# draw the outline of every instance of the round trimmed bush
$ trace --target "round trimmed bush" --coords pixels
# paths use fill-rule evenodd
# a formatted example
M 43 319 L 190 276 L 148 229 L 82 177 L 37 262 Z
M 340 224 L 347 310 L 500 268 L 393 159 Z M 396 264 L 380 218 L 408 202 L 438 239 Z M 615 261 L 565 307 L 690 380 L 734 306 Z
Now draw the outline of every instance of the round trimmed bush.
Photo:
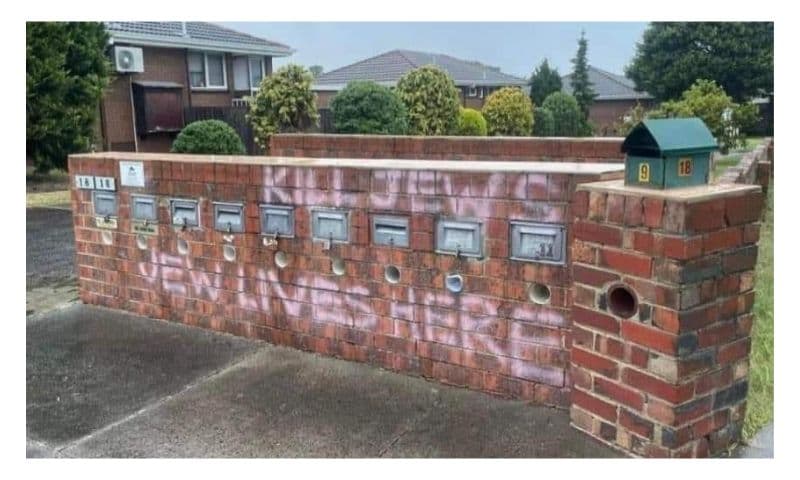
M 173 143 L 171 151 L 175 153 L 218 154 L 245 154 L 246 152 L 243 142 L 235 130 L 225 122 L 218 120 L 204 120 L 191 123 L 183 128 Z
M 553 135 L 571 137 L 581 136 L 585 131 L 583 117 L 579 105 L 574 97 L 564 92 L 554 92 L 547 97 L 541 106 L 551 112 L 553 116 Z
M 401 135 L 406 133 L 408 125 L 406 108 L 395 92 L 388 88 L 369 81 L 355 81 L 350 83 L 334 97 L 331 103 L 334 129 L 339 133 L 364 134 L 388 134 Z
M 459 115 L 456 130 L 456 134 L 462 136 L 487 136 L 487 123 L 480 111 L 469 108 L 461 108 Z
M 551 111 L 543 107 L 536 107 L 534 110 L 534 118 L 533 135 L 540 137 L 548 137 L 554 135 L 554 117 Z
M 492 136 L 498 135 L 507 136 L 531 136 L 534 121 L 533 112 L 533 106 L 529 96 L 519 88 L 513 87 L 504 87 L 490 94 L 487 98 L 482 111 L 487 122 L 488 134 Z
M 409 133 L 413 135 L 446 135 L 452 133 L 455 129 L 459 113 L 460 105 L 459 93 L 452 78 L 444 71 L 432 65 L 428 65 L 411 70 L 403 75 L 397 83 L 396 90 L 399 97 L 406 107 L 408 113 Z

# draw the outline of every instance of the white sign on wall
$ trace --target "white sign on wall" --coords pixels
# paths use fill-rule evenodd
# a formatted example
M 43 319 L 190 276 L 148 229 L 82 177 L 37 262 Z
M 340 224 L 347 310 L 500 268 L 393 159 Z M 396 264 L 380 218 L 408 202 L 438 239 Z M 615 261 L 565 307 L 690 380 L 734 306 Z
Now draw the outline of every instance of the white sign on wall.
M 94 181 L 94 177 L 89 175 L 76 175 L 75 178 L 76 183 L 76 187 L 80 189 L 94 189 L 95 186 Z
M 141 187 L 145 187 L 143 164 L 142 162 L 137 162 L 119 161 L 120 173 L 120 182 L 122 186 Z

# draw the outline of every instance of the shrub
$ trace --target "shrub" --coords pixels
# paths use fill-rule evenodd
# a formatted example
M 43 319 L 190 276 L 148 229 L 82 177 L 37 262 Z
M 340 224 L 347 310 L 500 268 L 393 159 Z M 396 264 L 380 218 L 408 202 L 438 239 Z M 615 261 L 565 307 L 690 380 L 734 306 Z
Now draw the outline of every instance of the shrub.
M 191 123 L 182 130 L 173 143 L 171 151 L 175 153 L 218 154 L 245 154 L 246 151 L 242 141 L 236 131 L 228 124 L 219 120 L 204 120 Z
M 534 121 L 533 114 L 533 106 L 529 97 L 520 88 L 512 87 L 504 87 L 490 94 L 487 98 L 482 111 L 487 122 L 489 135 L 524 136 L 531 135 Z
M 745 132 L 755 124 L 758 118 L 758 110 L 756 105 L 749 103 L 741 105 L 734 102 L 718 84 L 712 80 L 698 79 L 690 88 L 684 91 L 680 100 L 664 102 L 649 116 L 656 117 L 698 117 L 703 120 L 719 143 L 720 149 L 724 154 L 730 149 L 745 145 Z
M 302 131 L 316 124 L 318 118 L 315 95 L 311 89 L 313 78 L 310 72 L 301 66 L 291 64 L 280 68 L 272 75 L 266 77 L 262 82 L 255 96 L 250 101 L 248 117 L 253 127 L 256 141 L 262 148 L 267 149 L 269 136 L 275 133 Z
M 634 127 L 647 117 L 647 113 L 644 107 L 637 101 L 636 105 L 631 108 L 619 119 L 613 124 L 612 129 L 614 133 L 618 136 L 626 137 Z
M 467 136 L 487 136 L 487 123 L 480 111 L 469 108 L 461 108 L 459 115 L 456 130 L 456 135 Z
M 417 135 L 444 135 L 454 132 L 456 125 L 460 107 L 459 93 L 452 79 L 446 72 L 432 65 L 428 65 L 407 72 L 397 83 L 396 91 L 399 97 L 406 107 L 408 113 L 409 133 Z
M 94 126 L 102 93 L 109 81 L 110 64 L 104 52 L 107 42 L 107 34 L 103 25 L 96 22 L 26 22 L 26 152 L 39 172 L 45 172 L 54 167 L 65 168 L 68 154 L 89 151 L 92 147 Z
M 542 107 L 534 107 L 534 113 L 533 136 L 546 137 L 554 135 L 554 118 L 552 113 L 549 109 Z
M 553 134 L 556 136 L 564 136 L 569 137 L 582 136 L 585 132 L 585 127 L 582 114 L 579 106 L 575 98 L 564 92 L 555 92 L 548 96 L 541 106 L 551 112 L 553 116 Z
M 357 81 L 350 83 L 334 97 L 331 103 L 331 109 L 334 127 L 337 132 L 342 133 L 373 134 L 404 134 L 407 130 L 407 114 L 405 106 L 394 91 L 388 88 L 369 81 Z

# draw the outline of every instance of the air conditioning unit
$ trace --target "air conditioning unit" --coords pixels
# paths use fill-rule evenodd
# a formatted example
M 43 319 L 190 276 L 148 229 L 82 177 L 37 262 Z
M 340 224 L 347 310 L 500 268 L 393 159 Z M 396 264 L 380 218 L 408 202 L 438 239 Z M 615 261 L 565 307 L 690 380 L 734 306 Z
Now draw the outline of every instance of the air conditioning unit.
M 142 48 L 123 46 L 116 46 L 114 49 L 114 61 L 117 72 L 124 73 L 141 73 L 144 71 L 143 56 Z

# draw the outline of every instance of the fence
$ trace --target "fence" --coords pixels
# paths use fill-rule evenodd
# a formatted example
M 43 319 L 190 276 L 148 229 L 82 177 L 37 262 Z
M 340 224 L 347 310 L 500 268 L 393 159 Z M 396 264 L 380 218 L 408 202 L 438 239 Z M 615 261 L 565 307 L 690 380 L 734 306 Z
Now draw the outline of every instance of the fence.
M 241 138 L 249 155 L 261 155 L 265 152 L 255 143 L 255 137 L 253 130 L 246 117 L 247 110 L 247 106 L 231 106 L 229 107 L 187 107 L 185 113 L 185 120 L 187 124 L 200 120 L 209 120 L 213 119 L 223 121 L 235 129 Z

